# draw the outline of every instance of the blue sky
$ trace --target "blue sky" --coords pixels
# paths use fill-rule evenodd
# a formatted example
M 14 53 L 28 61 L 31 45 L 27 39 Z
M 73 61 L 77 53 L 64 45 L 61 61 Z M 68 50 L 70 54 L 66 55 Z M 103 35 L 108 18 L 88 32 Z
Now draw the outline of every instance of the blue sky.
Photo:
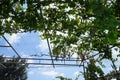
M 37 55 L 42 54 L 48 54 L 49 51 L 48 48 L 46 40 L 44 40 L 40 39 L 39 35 L 41 34 L 38 32 L 34 33 L 34 32 L 29 33 L 30 32 L 26 33 L 22 33 L 14 34 L 11 35 L 5 34 L 5 36 L 7 39 L 12 45 L 20 55 L 21 56 L 26 58 L 27 57 L 31 57 L 29 58 L 34 57 L 30 55 L 39 54 Z M 69 67 L 57 66 L 54 68 L 51 66 L 50 65 L 46 66 L 41 65 L 39 66 L 31 65 L 27 68 L 28 76 L 28 80 L 35 80 L 33 79 L 38 80 L 56 80 L 55 76 L 62 76 L 72 78 L 74 79 L 76 75 L 80 70 L 82 68 L 76 67 Z M 6 56 L 17 56 L 13 51 L 11 48 L 0 48 L 0 55 L 2 54 Z M 8 45 L 5 40 L 1 37 L 0 40 L 0 45 Z M 31 60 L 27 61 L 30 62 L 34 62 Z
M 34 32 L 29 33 L 28 31 L 27 33 L 23 33 L 13 34 L 11 35 L 5 34 L 5 36 L 12 45 L 20 55 L 20 56 L 25 57 L 34 57 L 29 55 L 40 54 L 48 54 L 49 51 L 48 48 L 46 40 L 44 40 L 40 39 L 39 35 L 41 34 L 38 32 L 34 33 Z M 57 66 L 54 68 L 51 66 L 50 65 L 46 66 L 41 65 L 37 66 L 33 65 L 30 65 L 28 69 L 27 67 L 28 80 L 58 80 L 54 77 L 58 76 L 62 76 L 66 77 L 71 78 L 74 80 L 76 75 L 80 72 L 78 71 L 82 71 L 82 68 L 78 67 L 63 67 Z M 0 55 L 2 54 L 6 56 L 16 56 L 16 54 L 11 50 L 13 49 L 7 48 L 0 48 Z M 110 66 L 110 62 L 106 60 L 105 59 L 104 63 L 107 67 L 102 69 L 106 72 L 107 72 L 113 69 Z M 0 45 L 7 45 L 7 44 L 3 38 L 1 36 L 0 41 Z M 80 79 L 81 80 L 85 80 L 81 78 L 83 77 L 79 77 Z M 116 53 L 112 55 L 115 56 L 116 56 L 117 52 Z M 31 60 L 27 61 L 30 62 L 34 62 Z M 118 65 L 119 67 L 119 63 L 115 63 Z

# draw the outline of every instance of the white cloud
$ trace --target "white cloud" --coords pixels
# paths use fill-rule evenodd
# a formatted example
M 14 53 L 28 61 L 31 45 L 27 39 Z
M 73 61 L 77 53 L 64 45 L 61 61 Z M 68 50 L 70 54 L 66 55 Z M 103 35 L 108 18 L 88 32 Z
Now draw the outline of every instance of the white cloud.
M 55 76 L 59 75 L 59 73 L 54 71 L 45 71 L 47 72 L 42 72 L 41 74 L 46 76 L 57 77 Z
M 66 76 L 62 73 L 57 76 L 64 76 L 62 77 Z
M 19 33 L 15 34 L 11 34 L 13 35 L 5 34 L 5 36 L 7 39 L 11 44 L 18 43 L 22 37 L 22 35 L 23 37 L 25 33 Z
M 31 57 L 23 52 L 19 53 L 22 55 L 20 56 L 24 58 Z
M 29 76 L 30 75 L 33 75 L 34 73 L 34 71 L 28 71 Z
M 27 60 L 27 63 L 34 63 L 34 61 L 32 60 Z
M 42 32 L 38 32 L 39 35 L 42 35 L 44 33 Z
M 43 68 L 52 68 L 54 66 L 50 65 L 41 65 L 37 66 L 40 68 L 37 69 L 41 70 Z
M 114 47 L 113 49 L 112 47 L 112 51 L 113 55 L 112 53 L 113 58 L 118 58 L 118 61 L 120 61 L 120 57 L 118 57 L 116 56 L 120 54 L 119 50 L 120 52 L 120 49 L 118 47 Z
M 41 40 L 38 46 L 36 47 L 38 48 L 42 51 L 40 52 L 44 52 L 48 51 L 48 47 L 47 40 Z
M 72 56 L 73 58 L 77 58 L 78 56 L 77 52 L 76 54 L 75 52 Z
M 74 71 L 74 76 L 76 76 L 77 77 L 80 73 L 81 72 L 77 71 L 75 73 Z
M 62 73 L 57 72 L 53 70 L 49 71 L 47 71 L 41 72 L 42 75 L 52 77 L 54 78 L 58 76 L 64 76 L 64 74 Z
M 32 57 L 31 57 L 23 52 L 21 52 L 21 57 L 24 58 L 34 58 Z M 29 61 L 29 59 L 25 62 L 30 63 L 34 63 L 34 60 L 30 59 Z

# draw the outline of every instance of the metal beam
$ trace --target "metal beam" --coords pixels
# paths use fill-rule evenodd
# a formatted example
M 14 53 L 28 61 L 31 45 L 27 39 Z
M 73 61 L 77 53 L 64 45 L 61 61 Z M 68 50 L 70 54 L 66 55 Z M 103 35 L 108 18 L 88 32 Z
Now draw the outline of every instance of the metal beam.
M 39 0 L 39 6 L 40 4 L 39 10 L 40 8 L 40 14 L 43 20 L 43 27 L 45 31 L 46 34 L 47 31 L 46 29 L 45 26 L 46 28 L 44 19 L 43 15 L 44 17 L 42 10 L 41 4 Z M 50 46 L 49 40 L 50 39 L 46 38 L 49 50 L 51 59 L 52 60 L 53 68 L 54 66 L 55 68 L 54 63 L 52 56 L 52 52 Z
M 46 62 L 42 62 L 43 61 L 51 61 L 51 59 L 47 59 L 37 58 L 20 58 L 22 60 L 26 60 L 26 62 L 25 63 L 21 62 L 0 62 L 5 64 L 10 63 L 23 64 L 25 64 L 30 65 L 28 64 L 33 65 L 53 65 L 52 63 Z M 54 62 L 54 66 L 61 66 L 59 65 L 64 66 L 83 66 L 81 65 L 76 63 L 68 63 L 72 61 L 73 62 L 73 61 L 76 62 L 76 60 L 64 60 L 66 61 L 70 61 L 66 63 L 62 63 L 58 62 L 59 63 L 55 63 Z M 6 57 L 2 57 L 5 59 L 18 59 L 18 58 Z M 33 60 L 33 62 L 29 63 L 31 62 L 27 62 L 27 60 Z M 62 59 L 57 60 L 60 61 L 62 61 Z M 42 61 L 40 62 L 38 61 Z M 55 60 L 55 59 L 54 58 L 54 60 Z M 80 61 L 81 61 L 81 60 L 80 59 Z
M 8 44 L 17 55 L 20 59 L 21 57 L 17 51 L 15 49 L 5 37 L 6 36 L 2 36 L 3 38 Z
M 1 47 L 9 47 L 11 46 L 1 45 L 0 46 Z
M 6 66 L 1 63 L 0 64 L 3 68 L 8 68 Z
M 20 58 L 22 61 L 22 59 L 25 60 L 40 60 L 47 61 L 51 61 L 51 59 L 46 58 L 48 59 L 42 58 Z M 56 59 L 58 60 L 54 59 L 52 60 L 57 61 L 83 61 L 79 59 L 80 60 L 70 59 Z M 2 58 L 9 59 L 18 59 L 16 58 L 8 57 L 4 57 Z
M 34 63 L 36 62 L 32 63 L 30 63 L 26 62 L 28 63 L 18 62 L 0 62 L 3 64 L 22 64 L 35 65 L 52 65 L 54 64 L 48 63 Z M 84 65 L 72 64 L 57 64 L 55 63 L 54 65 L 59 66 L 79 66 L 77 67 L 82 66 Z

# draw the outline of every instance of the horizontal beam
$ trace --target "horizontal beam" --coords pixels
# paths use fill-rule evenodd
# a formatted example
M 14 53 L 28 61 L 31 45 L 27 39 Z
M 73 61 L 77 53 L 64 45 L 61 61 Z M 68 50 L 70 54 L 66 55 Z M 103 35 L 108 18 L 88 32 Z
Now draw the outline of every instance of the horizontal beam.
M 51 61 L 51 59 L 47 59 L 37 58 L 20 58 L 20 60 L 26 60 L 26 62 L 25 63 L 21 62 L 0 62 L 3 64 L 21 64 L 34 65 L 54 65 L 52 63 L 46 62 L 41 62 L 44 61 Z M 75 63 L 68 63 L 70 62 L 74 62 L 72 61 L 76 62 L 78 60 L 67 60 L 59 59 L 56 61 L 70 61 L 66 63 L 61 62 L 63 63 L 57 62 L 59 63 L 54 63 L 55 66 L 80 66 L 78 67 L 82 66 L 82 65 Z M 7 60 L 13 59 L 17 59 L 19 58 L 6 57 L 2 57 L 5 59 L 9 59 Z M 27 62 L 27 60 L 32 60 L 33 62 L 29 63 L 31 62 Z M 55 60 L 54 58 L 53 60 Z M 80 59 L 79 61 L 81 61 Z
M 42 58 L 19 58 L 22 60 L 40 60 L 49 61 L 50 60 L 51 62 L 51 59 L 46 58 L 48 59 Z M 55 61 L 83 61 L 80 59 L 77 60 L 73 59 L 52 59 Z M 17 58 L 7 57 L 3 57 L 3 58 L 8 59 L 19 59 Z
M 54 64 L 48 63 L 34 63 L 36 62 L 32 63 L 25 62 L 27 63 L 19 62 L 0 62 L 3 64 L 21 64 L 34 65 L 52 65 Z M 82 66 L 84 65 L 72 64 L 57 64 L 55 63 L 54 65 L 59 66 Z
M 9 47 L 11 46 L 1 45 L 0 46 L 1 47 Z

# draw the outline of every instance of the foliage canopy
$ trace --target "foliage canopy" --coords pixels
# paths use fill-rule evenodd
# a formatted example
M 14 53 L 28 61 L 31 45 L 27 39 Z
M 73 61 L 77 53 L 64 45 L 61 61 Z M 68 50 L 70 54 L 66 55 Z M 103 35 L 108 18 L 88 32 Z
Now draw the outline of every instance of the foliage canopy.
M 116 51 L 120 51 L 119 46 L 120 48 L 120 1 L 118 0 L 3 0 L 1 1 L 0 2 L 0 35 L 4 35 L 4 33 L 9 33 L 9 34 L 21 32 L 34 31 L 40 31 L 43 33 L 42 36 L 44 38 L 49 38 L 51 42 L 53 45 L 53 54 L 57 56 L 62 55 L 64 59 L 65 58 L 74 54 L 77 53 L 78 57 L 76 58 L 85 60 L 83 59 L 89 58 L 88 63 L 89 61 L 89 65 L 87 65 L 88 72 L 86 76 L 96 79 L 96 77 L 104 75 L 103 70 L 102 72 L 101 68 L 96 66 L 96 62 L 101 62 L 102 59 L 107 59 L 112 61 L 113 63 L 113 59 L 112 55 L 113 53 L 112 49 L 115 49 Z M 95 67 L 95 68 L 94 72 L 90 71 L 90 67 Z M 97 54 L 98 52 L 97 56 L 94 56 L 96 52 Z M 92 73 L 95 75 L 90 75 Z M 93 56 L 92 58 L 90 57 Z
M 18 59 L 20 58 L 12 59 L 7 59 L 2 56 L 0 56 L 0 80 L 27 80 L 26 66 L 27 67 L 28 66 L 24 65 L 22 65 L 26 62 L 23 60 Z M 21 62 L 22 62 L 23 64 L 17 64 Z

